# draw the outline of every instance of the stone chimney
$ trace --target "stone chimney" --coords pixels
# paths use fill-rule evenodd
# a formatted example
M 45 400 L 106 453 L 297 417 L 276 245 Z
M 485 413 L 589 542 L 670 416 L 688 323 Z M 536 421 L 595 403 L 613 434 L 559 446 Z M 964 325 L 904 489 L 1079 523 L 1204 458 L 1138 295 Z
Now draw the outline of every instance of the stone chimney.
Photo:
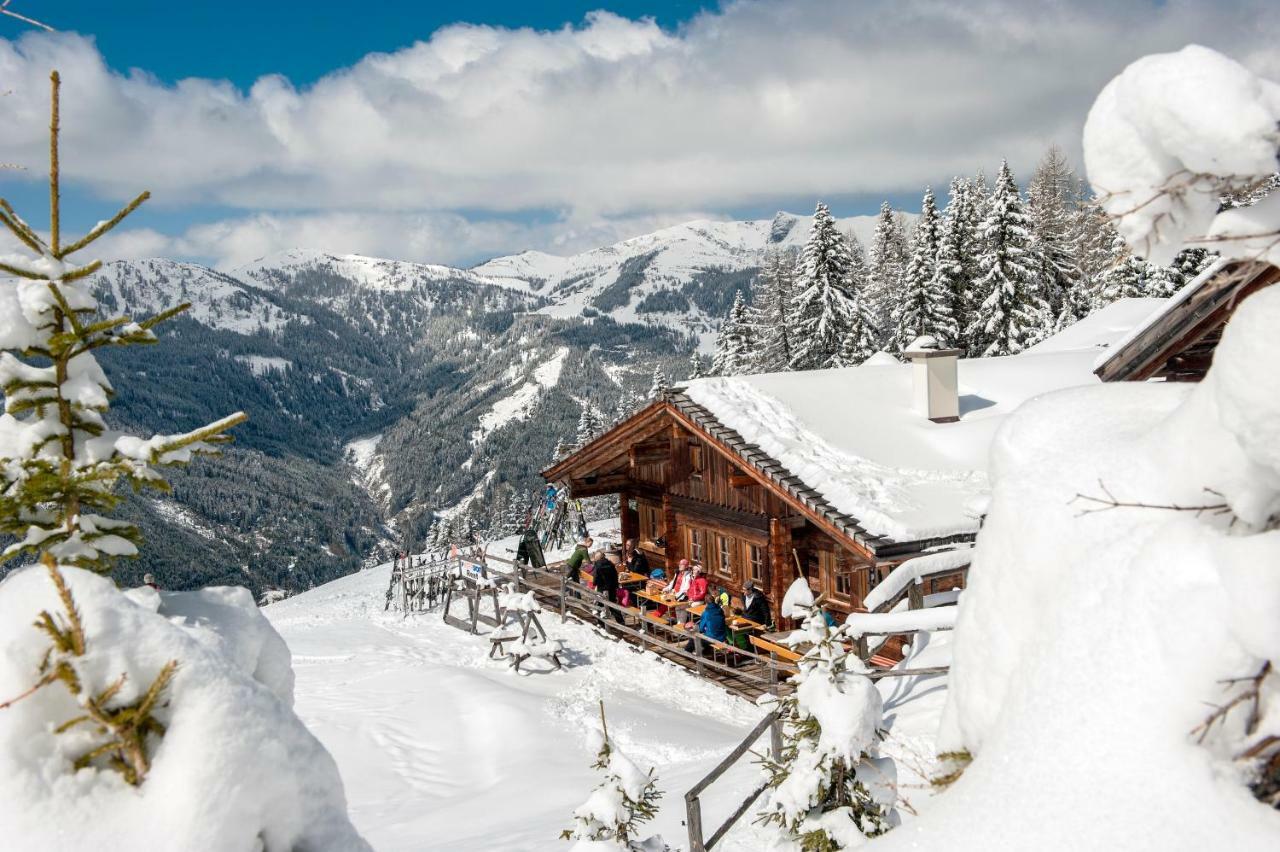
M 904 355 L 912 360 L 913 368 L 913 391 L 916 409 L 924 416 L 934 422 L 941 423 L 955 422 L 959 420 L 957 364 L 961 349 L 940 349 L 935 338 L 927 335 L 919 337 L 904 350 Z

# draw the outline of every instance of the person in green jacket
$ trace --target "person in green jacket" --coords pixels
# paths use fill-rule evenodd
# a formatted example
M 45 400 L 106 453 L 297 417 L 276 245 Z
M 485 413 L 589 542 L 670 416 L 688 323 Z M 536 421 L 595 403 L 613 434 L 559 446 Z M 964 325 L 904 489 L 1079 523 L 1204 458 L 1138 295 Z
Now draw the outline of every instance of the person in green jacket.
M 593 541 L 588 535 L 580 540 L 565 565 L 566 571 L 566 577 L 571 583 L 581 583 L 580 574 L 582 565 L 588 559 Z

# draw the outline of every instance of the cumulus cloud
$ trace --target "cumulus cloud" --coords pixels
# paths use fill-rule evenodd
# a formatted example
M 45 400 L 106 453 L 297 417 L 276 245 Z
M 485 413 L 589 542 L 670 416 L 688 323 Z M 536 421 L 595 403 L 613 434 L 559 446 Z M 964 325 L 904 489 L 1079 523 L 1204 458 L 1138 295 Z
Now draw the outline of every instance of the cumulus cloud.
M 63 70 L 67 174 L 93 191 L 115 199 L 146 186 L 168 202 L 215 205 L 245 212 L 172 238 L 237 257 L 286 240 L 329 240 L 364 251 L 443 252 L 432 259 L 472 257 L 526 247 L 554 248 L 555 232 L 617 233 L 690 210 L 727 210 L 786 198 L 912 191 L 1006 156 L 1024 172 L 1052 141 L 1076 152 L 1084 115 L 1100 87 L 1132 59 L 1195 41 L 1221 49 L 1264 75 L 1280 70 L 1280 6 L 1269 0 L 1170 0 L 1162 3 L 875 0 L 852 2 L 738 0 L 673 32 L 601 11 L 554 32 L 454 25 L 396 53 L 371 55 L 300 90 L 282 77 L 263 77 L 246 92 L 222 81 L 186 80 L 170 87 L 140 72 L 123 75 L 108 69 L 88 38 L 34 33 L 0 44 L 0 80 L 14 95 L 0 100 L 5 160 L 41 161 L 48 68 Z M 555 226 L 521 224 L 517 215 L 532 211 Z

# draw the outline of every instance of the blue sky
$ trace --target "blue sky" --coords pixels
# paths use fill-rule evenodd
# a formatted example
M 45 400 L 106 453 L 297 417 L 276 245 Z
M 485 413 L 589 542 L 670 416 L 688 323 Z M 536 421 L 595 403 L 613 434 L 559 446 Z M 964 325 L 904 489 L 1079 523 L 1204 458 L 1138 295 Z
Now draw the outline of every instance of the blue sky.
M 766 218 L 779 209 L 806 213 L 821 199 L 839 215 L 872 214 L 883 200 L 911 210 L 928 184 L 943 194 L 952 175 L 994 171 L 1003 157 L 1023 179 L 1051 143 L 1078 162 L 1080 132 L 1092 100 L 1111 77 L 1145 53 L 1174 50 L 1194 41 L 1223 50 L 1265 75 L 1280 76 L 1280 4 L 1259 0 L 1129 0 L 983 0 L 960 7 L 923 0 L 777 0 L 564 2 L 411 2 L 333 3 L 14 0 L 11 7 L 63 30 L 51 36 L 0 16 L 0 127 L 0 161 L 26 165 L 27 171 L 0 171 L 0 191 L 38 222 L 42 217 L 43 113 L 50 67 L 63 72 L 66 209 L 73 226 L 89 226 L 144 187 L 155 197 L 104 250 L 115 257 L 163 255 L 229 266 L 297 246 L 463 265 L 528 248 L 564 253 L 591 248 L 695 218 Z
M 368 3 L 280 0 L 13 0 L 12 8 L 61 30 L 72 30 L 93 35 L 104 58 L 116 70 L 140 68 L 170 83 L 186 77 L 224 78 L 245 89 L 266 74 L 282 74 L 298 85 L 308 85 L 334 69 L 352 65 L 368 53 L 395 51 L 427 37 L 444 25 L 461 22 L 519 28 L 553 29 L 581 21 L 587 12 L 603 8 L 627 17 L 653 17 L 663 28 L 674 29 L 698 12 L 718 4 L 677 0 L 632 0 L 569 2 L 494 0 L 459 2 L 455 0 L 374 0 Z M 11 36 L 22 27 L 16 22 L 0 22 L 0 35 Z

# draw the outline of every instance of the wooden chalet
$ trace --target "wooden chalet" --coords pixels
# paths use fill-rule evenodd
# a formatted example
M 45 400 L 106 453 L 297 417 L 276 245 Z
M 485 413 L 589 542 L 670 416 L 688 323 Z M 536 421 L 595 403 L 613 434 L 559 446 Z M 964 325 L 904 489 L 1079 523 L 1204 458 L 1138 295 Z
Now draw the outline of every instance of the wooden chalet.
M 1123 300 L 1068 330 L 1041 351 L 1000 358 L 960 360 L 957 352 L 928 345 L 909 352 L 910 365 L 886 357 L 856 368 L 695 380 L 670 391 L 542 473 L 548 481 L 565 486 L 574 498 L 617 494 L 623 538 L 636 539 L 654 567 L 670 568 L 683 558 L 703 564 L 711 581 L 738 596 L 749 578 L 764 590 L 775 613 L 788 586 L 802 574 L 834 611 L 853 612 L 893 567 L 921 552 L 972 540 L 979 529 L 988 444 L 1001 420 L 1027 399 L 1042 392 L 1099 381 L 1092 373 L 1099 350 L 1126 334 L 1159 305 L 1153 300 Z M 963 582 L 960 575 L 930 579 L 925 595 L 948 591 Z M 770 431 L 778 419 L 795 421 L 780 431 Z
M 657 400 L 542 474 L 550 481 L 566 484 L 574 498 L 618 493 L 622 536 L 637 540 L 654 567 L 674 566 L 682 557 L 704 565 L 710 581 L 740 595 L 747 579 L 755 580 L 775 608 L 802 567 L 815 590 L 824 592 L 837 610 L 852 611 L 878 579 L 882 570 L 900 560 L 877 551 L 886 542 L 866 534 L 853 518 L 841 514 L 795 476 L 677 390 Z
M 1280 281 L 1280 268 L 1265 263 L 1249 261 L 1218 261 L 1170 299 L 1167 305 L 1133 330 L 1126 339 L 1117 344 L 1095 371 L 1104 382 L 1158 379 L 1169 381 L 1198 381 L 1204 377 L 1225 327 L 1238 304 L 1249 295 Z

